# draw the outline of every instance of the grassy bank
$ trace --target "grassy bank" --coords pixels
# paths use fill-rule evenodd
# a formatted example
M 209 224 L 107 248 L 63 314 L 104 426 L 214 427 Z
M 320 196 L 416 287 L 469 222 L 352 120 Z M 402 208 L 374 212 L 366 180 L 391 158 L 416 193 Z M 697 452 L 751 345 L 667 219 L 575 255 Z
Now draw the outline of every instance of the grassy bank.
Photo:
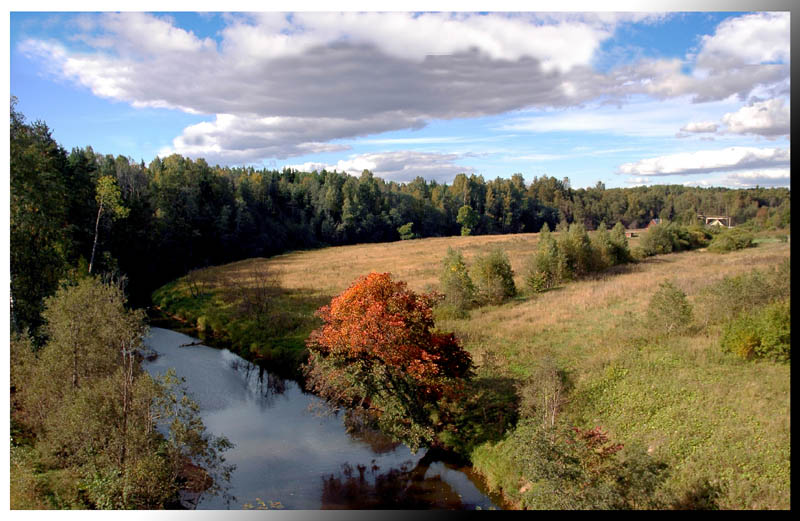
M 720 327 L 694 327 L 679 336 L 659 337 L 652 335 L 644 321 L 648 302 L 663 280 L 671 280 L 695 305 L 702 289 L 724 277 L 777 266 L 790 256 L 789 244 L 763 240 L 757 247 L 721 255 L 701 250 L 653 257 L 636 264 L 618 266 L 599 276 L 566 284 L 534 297 L 524 294 L 500 306 L 487 306 L 472 310 L 468 318 L 439 321 L 437 327 L 457 334 L 478 365 L 478 385 L 495 389 L 493 399 L 513 401 L 514 389 L 524 389 L 546 365 L 559 369 L 566 383 L 566 400 L 560 414 L 563 422 L 586 429 L 600 425 L 612 440 L 623 444 L 622 459 L 639 450 L 668 468 L 662 487 L 664 494 L 690 502 L 694 496 L 710 497 L 718 508 L 789 508 L 790 432 L 790 365 L 765 361 L 747 362 L 719 349 Z M 523 288 L 522 267 L 536 248 L 537 234 L 499 236 L 435 238 L 383 244 L 360 245 L 292 253 L 269 259 L 254 259 L 201 271 L 157 290 L 153 303 L 197 326 L 206 334 L 227 338 L 234 348 L 250 358 L 301 357 L 305 338 L 318 323 L 312 312 L 369 271 L 389 272 L 417 291 L 437 289 L 440 263 L 449 246 L 462 250 L 467 263 L 494 245 L 508 253 L 518 288 Z M 477 471 L 514 506 L 529 506 L 529 484 L 514 457 L 526 441 L 524 429 L 509 423 L 504 433 L 487 434 L 469 453 Z M 237 296 L 253 301 L 243 307 Z M 270 302 L 259 308 L 259 295 Z M 261 313 L 261 319 L 253 318 L 253 308 Z

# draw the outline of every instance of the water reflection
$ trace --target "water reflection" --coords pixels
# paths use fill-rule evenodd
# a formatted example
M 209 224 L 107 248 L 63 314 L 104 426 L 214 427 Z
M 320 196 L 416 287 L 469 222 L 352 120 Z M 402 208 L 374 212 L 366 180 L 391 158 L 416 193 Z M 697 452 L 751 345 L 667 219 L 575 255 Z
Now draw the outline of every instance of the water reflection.
M 414 454 L 404 445 L 391 442 L 356 413 L 318 415 L 310 409 L 318 399 L 303 391 L 296 381 L 283 378 L 226 350 L 199 345 L 179 347 L 196 339 L 174 331 L 153 327 L 147 343 L 159 356 L 142 364 L 151 373 L 160 375 L 172 366 L 185 379 L 187 389 L 200 408 L 200 414 L 210 433 L 226 436 L 235 446 L 225 453 L 226 463 L 235 465 L 229 492 L 238 499 L 230 505 L 224 497 L 203 496 L 196 506 L 201 509 L 243 508 L 246 503 L 256 504 L 258 499 L 280 502 L 286 509 L 357 508 L 492 508 L 492 501 L 481 491 L 479 483 L 464 469 L 441 463 L 424 451 Z
M 438 475 L 426 477 L 432 462 L 430 458 L 422 457 L 413 467 L 409 461 L 400 466 L 382 471 L 373 459 L 370 466 L 358 465 L 355 468 L 346 463 L 342 465 L 342 470 L 336 475 L 331 474 L 322 478 L 323 486 L 321 499 L 322 509 L 463 509 L 467 507 L 458 493 Z

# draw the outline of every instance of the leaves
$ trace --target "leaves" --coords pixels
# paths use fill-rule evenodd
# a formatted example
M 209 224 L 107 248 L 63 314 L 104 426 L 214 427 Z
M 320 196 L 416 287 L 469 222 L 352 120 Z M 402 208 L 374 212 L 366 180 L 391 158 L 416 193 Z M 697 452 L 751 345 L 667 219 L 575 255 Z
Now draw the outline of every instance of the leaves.
M 432 417 L 437 400 L 458 390 L 459 379 L 471 376 L 471 359 L 452 334 L 437 333 L 434 329 L 432 306 L 441 298 L 435 294 L 418 294 L 408 289 L 404 282 L 392 280 L 389 273 L 372 273 L 359 279 L 350 287 L 317 312 L 325 324 L 310 335 L 308 345 L 311 354 L 305 369 L 309 387 L 334 405 L 366 407 L 377 417 L 379 425 L 389 434 L 413 447 L 432 442 L 436 425 Z

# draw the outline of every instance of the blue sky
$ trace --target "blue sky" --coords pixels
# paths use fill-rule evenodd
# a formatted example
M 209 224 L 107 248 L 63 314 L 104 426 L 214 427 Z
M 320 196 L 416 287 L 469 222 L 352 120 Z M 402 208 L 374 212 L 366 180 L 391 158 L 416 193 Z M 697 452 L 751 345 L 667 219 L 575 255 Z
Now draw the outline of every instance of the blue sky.
M 449 183 L 458 172 L 475 173 L 490 179 L 522 173 L 526 180 L 543 175 L 569 178 L 573 187 L 594 186 L 599 180 L 612 187 L 667 183 L 708 186 L 789 186 L 789 14 L 777 12 L 669 13 L 407 13 L 309 12 L 287 13 L 10 13 L 10 90 L 28 120 L 43 119 L 64 148 L 90 145 L 98 152 L 126 155 L 137 161 L 177 153 L 217 164 L 342 170 L 357 174 L 366 167 L 382 178 L 404 182 L 417 176 Z

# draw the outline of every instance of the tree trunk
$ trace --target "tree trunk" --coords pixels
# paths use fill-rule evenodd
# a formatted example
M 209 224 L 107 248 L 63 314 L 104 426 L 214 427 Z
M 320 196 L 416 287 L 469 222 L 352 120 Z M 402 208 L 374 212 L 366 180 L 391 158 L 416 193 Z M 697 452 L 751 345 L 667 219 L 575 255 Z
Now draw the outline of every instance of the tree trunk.
M 93 265 L 98 237 L 100 217 L 103 209 L 102 202 L 98 209 L 98 211 L 95 228 L 95 232 L 92 251 L 88 269 L 89 274 L 91 274 Z

